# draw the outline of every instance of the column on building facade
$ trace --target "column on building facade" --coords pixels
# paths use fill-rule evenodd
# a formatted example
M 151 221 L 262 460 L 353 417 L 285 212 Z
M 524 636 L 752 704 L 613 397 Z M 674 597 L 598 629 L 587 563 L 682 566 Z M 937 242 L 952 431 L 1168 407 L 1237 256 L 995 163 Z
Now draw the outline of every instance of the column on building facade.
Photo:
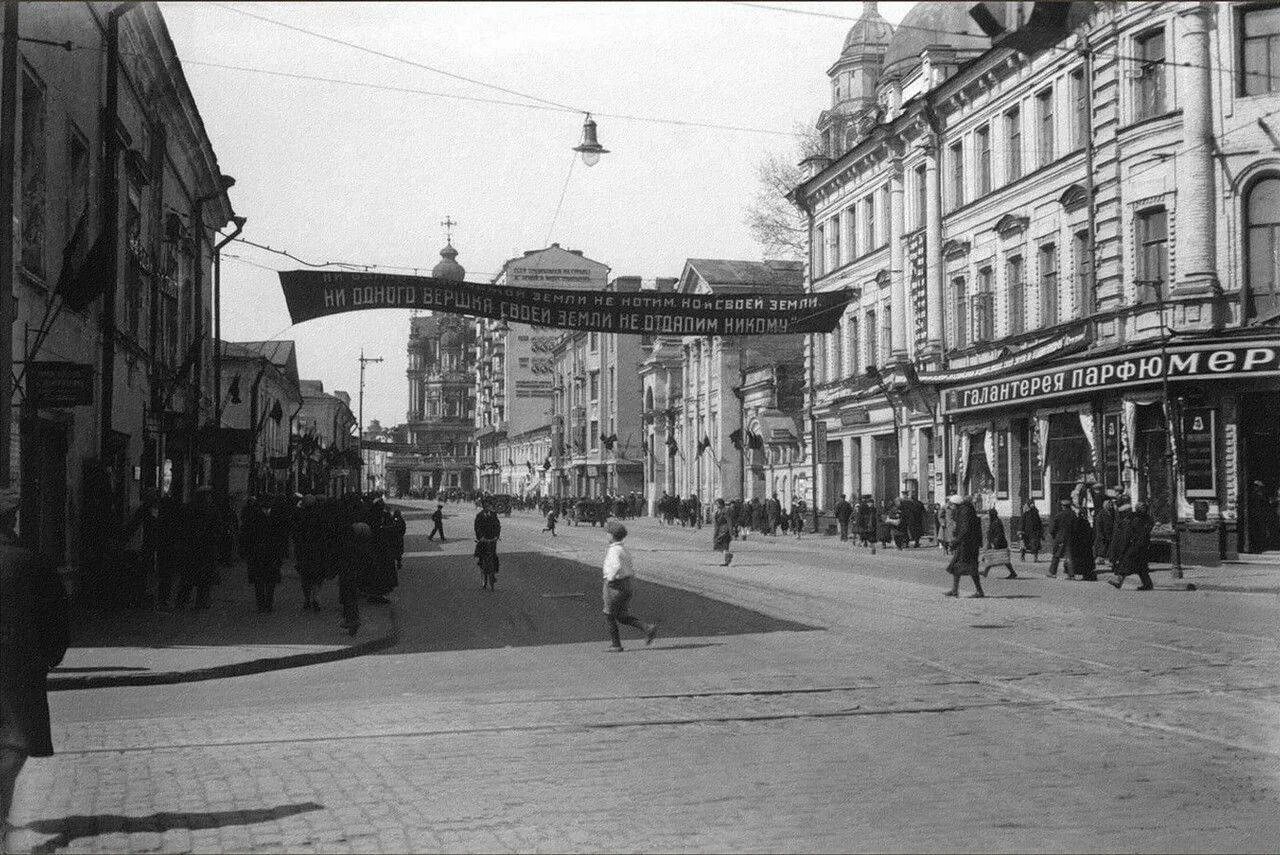
M 892 163 L 889 198 L 888 224 L 890 244 L 891 358 L 894 362 L 905 361 L 910 357 L 907 339 L 907 302 L 905 278 L 903 237 L 904 231 L 904 195 L 902 162 L 900 157 L 895 157 Z
M 1210 18 L 1214 12 L 1206 2 L 1183 3 L 1179 11 L 1182 26 L 1178 75 L 1183 124 L 1177 164 L 1177 281 L 1173 289 L 1184 292 L 1210 291 L 1216 284 L 1216 199 L 1214 182 L 1215 156 L 1211 110 L 1211 75 L 1209 35 Z
M 943 267 L 941 250 L 942 238 L 942 205 L 939 166 L 941 140 L 932 133 L 925 142 L 926 224 L 926 293 L 927 307 L 926 312 L 928 347 L 931 357 L 940 359 L 943 352 L 943 328 L 944 308 Z

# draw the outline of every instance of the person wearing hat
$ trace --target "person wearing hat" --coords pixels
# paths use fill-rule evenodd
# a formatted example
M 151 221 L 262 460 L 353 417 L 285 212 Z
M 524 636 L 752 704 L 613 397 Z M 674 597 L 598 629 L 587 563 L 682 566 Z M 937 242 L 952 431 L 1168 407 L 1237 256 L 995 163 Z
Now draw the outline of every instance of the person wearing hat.
M 953 494 L 948 501 L 955 513 L 955 527 L 952 544 L 951 559 L 946 570 L 953 576 L 953 586 L 944 596 L 957 597 L 961 576 L 969 576 L 973 582 L 976 592 L 969 596 L 976 598 L 985 597 L 979 577 L 979 560 L 982 544 L 982 531 L 980 522 L 973 504 L 968 498 Z
M 1070 498 L 1059 499 L 1059 506 L 1051 518 L 1050 523 L 1049 534 L 1052 553 L 1049 567 L 1046 575 L 1050 578 L 1057 578 L 1059 563 L 1067 559 L 1066 575 L 1071 577 L 1072 573 L 1069 566 L 1068 551 L 1076 518 Z
M 66 590 L 52 563 L 32 549 L 19 545 L 14 530 L 20 495 L 15 487 L 0 491 L 0 824 L 0 851 L 9 852 L 9 817 L 18 778 L 28 758 L 53 755 L 47 688 L 47 673 L 62 661 L 68 643 L 69 621 Z
M 1043 531 L 1043 522 L 1037 507 L 1031 499 L 1025 499 L 1023 505 L 1020 530 L 1021 540 L 1021 560 L 1025 561 L 1027 552 L 1032 552 L 1034 562 L 1038 561 L 1038 554 L 1042 547 Z
M 733 555 L 731 551 L 732 537 L 732 523 L 723 498 L 716 498 L 713 524 L 713 550 L 723 553 L 722 566 L 728 566 L 732 560 Z
M 1150 590 L 1154 588 L 1149 572 L 1149 551 L 1154 522 L 1145 503 L 1139 502 L 1129 512 L 1127 500 L 1122 498 L 1112 543 L 1111 556 L 1112 568 L 1117 577 L 1107 581 L 1119 590 L 1128 575 L 1138 575 L 1140 582 L 1138 590 Z
M 605 530 L 611 539 L 605 555 L 602 568 L 603 578 L 602 596 L 603 600 L 603 609 L 611 640 L 610 652 L 622 652 L 619 625 L 624 624 L 644 632 L 646 646 L 650 645 L 657 633 L 657 622 L 644 623 L 628 612 L 628 606 L 633 594 L 634 568 L 632 558 L 622 542 L 627 537 L 627 528 L 616 520 L 605 523 Z
M 499 559 L 497 553 L 497 543 L 501 535 L 501 523 L 493 508 L 493 502 L 489 497 L 485 497 L 482 501 L 481 511 L 476 515 L 474 522 L 474 533 L 476 540 L 474 554 L 478 566 L 482 565 L 482 559 L 487 555 L 493 555 L 493 570 L 495 574 L 499 572 Z
M 1113 536 L 1116 519 L 1115 499 L 1113 491 L 1106 491 L 1095 515 L 1093 546 L 1093 552 L 1095 560 L 1106 560 L 1110 552 L 1110 544 Z

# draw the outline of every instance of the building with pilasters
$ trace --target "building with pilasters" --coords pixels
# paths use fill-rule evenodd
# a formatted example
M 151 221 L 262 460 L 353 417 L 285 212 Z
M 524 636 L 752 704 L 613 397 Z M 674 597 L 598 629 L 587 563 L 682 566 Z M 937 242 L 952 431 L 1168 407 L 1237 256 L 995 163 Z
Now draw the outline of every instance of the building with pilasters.
M 820 118 L 828 150 L 806 162 L 807 177 L 792 195 L 811 222 L 809 286 L 817 291 L 852 286 L 859 295 L 833 334 L 810 337 L 807 352 L 819 495 L 871 493 L 882 500 L 917 490 L 924 500 L 962 490 L 1007 517 L 1026 499 L 1048 512 L 1058 498 L 1081 495 L 1080 485 L 1124 490 L 1149 503 L 1166 538 L 1177 521 L 1185 552 L 1200 561 L 1280 546 L 1264 524 L 1263 503 L 1280 485 L 1274 447 L 1280 410 L 1280 231 L 1279 76 L 1265 58 L 1280 38 L 1280 6 L 1271 3 L 981 3 L 977 6 L 920 2 L 888 39 L 871 3 L 832 70 L 833 115 Z

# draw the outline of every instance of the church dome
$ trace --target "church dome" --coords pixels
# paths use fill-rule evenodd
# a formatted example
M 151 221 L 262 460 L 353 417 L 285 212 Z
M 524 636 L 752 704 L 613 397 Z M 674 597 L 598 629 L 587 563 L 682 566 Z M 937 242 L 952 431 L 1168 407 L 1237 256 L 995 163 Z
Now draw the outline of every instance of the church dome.
M 849 30 L 844 42 L 841 56 L 882 49 L 889 44 L 894 34 L 893 26 L 880 15 L 875 0 L 863 0 L 863 10 L 859 18 Z
M 968 3 L 936 2 L 920 2 L 911 8 L 900 24 L 895 28 L 885 54 L 883 68 L 886 73 L 896 71 L 905 75 L 919 66 L 921 53 L 927 48 L 937 46 L 949 47 L 960 51 L 987 50 L 991 43 L 968 13 Z
M 465 269 L 455 260 L 458 254 L 457 250 L 449 243 L 439 252 L 443 259 L 432 268 L 432 277 L 442 279 L 461 282 L 465 277 Z

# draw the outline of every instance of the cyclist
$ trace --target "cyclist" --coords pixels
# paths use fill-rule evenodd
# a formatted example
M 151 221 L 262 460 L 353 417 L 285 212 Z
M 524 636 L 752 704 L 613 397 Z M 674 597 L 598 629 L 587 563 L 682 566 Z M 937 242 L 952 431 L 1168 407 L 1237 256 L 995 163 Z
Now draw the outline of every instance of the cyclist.
M 498 573 L 499 563 L 496 547 L 496 542 L 500 539 L 501 525 L 499 518 L 493 510 L 493 503 L 489 497 L 485 497 L 482 501 L 480 512 L 475 517 L 474 528 L 476 543 L 474 554 L 477 560 L 477 565 L 482 567 L 485 556 L 492 556 L 494 574 Z

